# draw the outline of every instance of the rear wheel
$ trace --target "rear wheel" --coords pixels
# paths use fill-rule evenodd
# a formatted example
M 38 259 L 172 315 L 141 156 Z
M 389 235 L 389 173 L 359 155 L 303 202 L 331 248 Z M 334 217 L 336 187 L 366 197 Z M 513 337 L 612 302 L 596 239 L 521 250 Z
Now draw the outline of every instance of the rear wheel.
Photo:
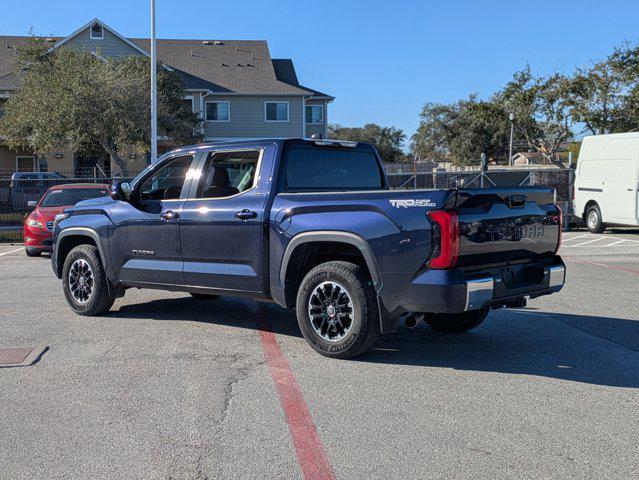
M 212 300 L 217 299 L 221 297 L 220 295 L 212 294 L 206 294 L 191 292 L 188 293 L 195 299 L 204 300 Z
M 345 359 L 361 355 L 372 347 L 380 334 L 380 328 L 375 294 L 367 274 L 362 268 L 352 263 L 341 261 L 333 261 L 321 264 L 311 270 L 302 281 L 297 296 L 296 308 L 298 322 L 304 337 L 314 350 L 327 357 Z
M 427 324 L 437 332 L 446 333 L 463 333 L 479 326 L 486 318 L 491 309 L 489 307 L 481 310 L 476 310 L 464 312 L 460 314 L 427 314 L 425 320 Z
M 586 217 L 586 221 L 587 227 L 591 233 L 601 233 L 605 230 L 605 226 L 603 223 L 600 208 L 595 204 L 589 207 L 587 211 Z
M 75 312 L 81 315 L 91 316 L 100 314 L 108 311 L 116 299 L 110 295 L 105 271 L 100 261 L 98 251 L 94 245 L 78 245 L 70 251 L 64 262 L 62 277 L 64 293 L 68 303 Z

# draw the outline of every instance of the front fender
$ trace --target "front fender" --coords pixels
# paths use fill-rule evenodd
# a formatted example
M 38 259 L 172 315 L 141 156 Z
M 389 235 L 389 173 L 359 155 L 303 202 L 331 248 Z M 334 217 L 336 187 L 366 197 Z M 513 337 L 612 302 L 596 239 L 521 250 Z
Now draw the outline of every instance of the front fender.
M 56 224 L 53 234 L 53 242 L 52 265 L 55 273 L 60 279 L 68 242 L 77 243 L 79 237 L 84 237 L 91 240 L 97 246 L 108 279 L 115 284 L 115 280 L 110 260 L 110 245 L 109 240 L 111 223 L 106 211 L 99 209 L 87 209 L 76 208 L 66 211 L 71 215 Z

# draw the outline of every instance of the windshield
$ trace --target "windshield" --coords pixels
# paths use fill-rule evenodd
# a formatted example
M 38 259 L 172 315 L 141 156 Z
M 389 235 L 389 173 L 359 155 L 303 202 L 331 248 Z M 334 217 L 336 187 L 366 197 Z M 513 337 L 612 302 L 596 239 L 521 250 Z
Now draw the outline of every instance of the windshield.
M 382 174 L 376 158 L 372 152 L 348 150 L 328 149 L 289 149 L 287 153 L 284 180 L 284 192 L 361 190 L 380 189 L 384 187 Z
M 108 196 L 109 194 L 106 188 L 70 188 L 68 189 L 58 189 L 50 190 L 43 199 L 40 206 L 43 207 L 53 207 L 73 205 L 81 201 L 93 198 Z

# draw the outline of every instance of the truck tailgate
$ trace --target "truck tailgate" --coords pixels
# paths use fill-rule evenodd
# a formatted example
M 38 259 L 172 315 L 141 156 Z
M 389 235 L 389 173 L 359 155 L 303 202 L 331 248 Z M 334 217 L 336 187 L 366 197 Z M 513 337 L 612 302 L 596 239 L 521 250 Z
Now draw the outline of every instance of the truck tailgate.
M 527 261 L 554 257 L 559 245 L 561 232 L 561 212 L 554 204 L 554 190 L 540 187 L 518 187 L 469 190 L 457 190 L 454 209 L 458 213 L 460 233 L 458 267 L 479 267 L 491 265 L 501 265 L 514 262 Z

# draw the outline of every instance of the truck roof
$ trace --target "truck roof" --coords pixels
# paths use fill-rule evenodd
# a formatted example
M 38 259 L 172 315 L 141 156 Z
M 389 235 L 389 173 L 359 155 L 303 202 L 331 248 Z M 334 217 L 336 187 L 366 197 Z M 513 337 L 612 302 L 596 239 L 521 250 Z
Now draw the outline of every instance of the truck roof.
M 370 145 L 363 142 L 355 142 L 346 140 L 330 139 L 314 139 L 298 137 L 268 137 L 266 138 L 260 138 L 218 141 L 203 142 L 198 144 L 189 145 L 172 150 L 172 152 L 176 152 L 196 149 L 201 148 L 206 148 L 224 146 L 251 146 L 262 143 L 280 143 L 287 142 L 314 143 L 320 145 L 326 145 L 331 144 L 352 147 Z

